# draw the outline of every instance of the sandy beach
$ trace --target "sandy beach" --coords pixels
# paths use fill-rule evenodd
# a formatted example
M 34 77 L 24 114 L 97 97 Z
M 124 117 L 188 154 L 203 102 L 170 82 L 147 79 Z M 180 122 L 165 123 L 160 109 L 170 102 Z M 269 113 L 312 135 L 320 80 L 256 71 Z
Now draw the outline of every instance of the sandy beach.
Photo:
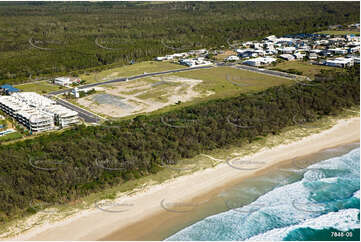
M 253 161 L 266 161 L 262 165 L 258 164 L 258 169 L 237 169 L 225 163 L 212 168 L 196 172 L 192 174 L 176 178 L 160 185 L 155 185 L 132 196 L 120 198 L 107 204 L 101 203 L 91 209 L 83 211 L 62 221 L 38 226 L 14 238 L 7 238 L 7 240 L 112 240 L 112 234 L 123 231 L 122 240 L 134 240 L 142 238 L 141 234 L 149 233 L 163 225 L 169 223 L 172 216 L 181 216 L 176 213 L 168 213 L 164 207 L 169 207 L 182 204 L 184 210 L 185 204 L 189 206 L 206 201 L 211 195 L 223 188 L 266 169 L 280 162 L 307 155 L 329 148 L 360 141 L 360 118 L 350 118 L 352 119 L 339 120 L 336 125 L 329 129 L 294 142 L 277 146 L 272 148 L 266 148 L 252 155 L 244 158 Z M 249 167 L 254 167 L 254 164 L 248 164 Z

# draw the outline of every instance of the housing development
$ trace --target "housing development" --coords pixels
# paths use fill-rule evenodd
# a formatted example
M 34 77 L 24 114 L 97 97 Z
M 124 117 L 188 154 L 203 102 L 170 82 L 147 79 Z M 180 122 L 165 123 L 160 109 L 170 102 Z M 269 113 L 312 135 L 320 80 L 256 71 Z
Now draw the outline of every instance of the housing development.
M 356 63 L 360 64 L 360 37 L 353 34 L 344 35 L 343 37 L 333 37 L 328 34 L 297 34 L 278 37 L 274 35 L 269 36 L 260 41 L 247 41 L 242 43 L 234 50 L 238 55 L 231 55 L 223 60 L 230 62 L 241 61 L 243 64 L 257 67 L 269 65 L 277 62 L 278 59 L 289 61 L 306 59 L 312 61 L 311 63 L 317 65 L 323 65 L 343 68 L 352 66 Z M 209 51 L 205 49 L 195 50 L 187 52 L 180 53 L 154 58 L 159 61 L 166 61 L 179 59 L 179 63 L 191 67 L 209 65 L 213 63 L 205 58 L 211 54 L 217 54 L 221 51 Z M 197 56 L 193 58 L 184 58 L 190 56 Z M 238 44 L 231 44 L 232 47 Z
M 273 35 L 267 37 L 262 41 L 250 41 L 242 43 L 240 48 L 236 49 L 238 57 L 248 59 L 242 62 L 247 65 L 258 66 L 267 65 L 277 61 L 276 57 L 287 61 L 307 59 L 312 60 L 312 64 L 339 67 L 343 68 L 353 66 L 354 63 L 360 63 L 360 58 L 358 53 L 360 53 L 360 37 L 353 34 L 346 35 L 343 37 L 338 37 L 332 38 L 331 35 L 323 34 L 296 34 L 279 38 Z M 227 60 L 231 60 L 236 57 L 228 57 Z

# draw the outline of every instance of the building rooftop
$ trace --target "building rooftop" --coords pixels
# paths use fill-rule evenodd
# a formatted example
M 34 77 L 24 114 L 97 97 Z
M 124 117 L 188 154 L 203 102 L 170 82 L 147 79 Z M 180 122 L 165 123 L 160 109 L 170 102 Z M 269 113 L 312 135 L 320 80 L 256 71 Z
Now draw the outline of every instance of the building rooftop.
M 16 88 L 11 85 L 7 84 L 3 84 L 5 85 L 1 85 L 0 88 L 1 88 L 9 92 L 20 92 L 20 90 Z
M 339 57 L 340 58 L 336 58 L 332 60 L 327 60 L 327 62 L 338 63 L 342 64 L 343 63 L 348 63 L 352 61 L 352 60 L 351 58 L 347 58 Z
M 71 78 L 69 77 L 58 77 L 54 79 L 62 82 L 69 82 Z
M 60 105 L 52 105 L 47 107 L 43 110 L 54 115 L 55 114 L 60 116 L 61 117 L 69 117 L 74 116 L 78 114 L 77 112 L 69 109 Z
M 15 111 L 24 109 L 29 107 L 28 105 L 24 103 L 19 100 L 15 99 L 11 96 L 0 96 L 0 103 L 10 108 Z
M 22 101 L 31 106 L 40 108 L 43 107 L 56 104 L 56 102 L 52 100 L 34 92 L 23 92 L 21 93 L 15 93 L 11 95 L 13 97 L 21 101 Z

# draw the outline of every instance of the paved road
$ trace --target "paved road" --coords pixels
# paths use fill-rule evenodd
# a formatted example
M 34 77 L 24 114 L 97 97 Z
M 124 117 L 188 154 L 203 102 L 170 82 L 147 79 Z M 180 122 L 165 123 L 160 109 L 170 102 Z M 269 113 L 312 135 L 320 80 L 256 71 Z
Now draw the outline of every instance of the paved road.
M 101 121 L 103 119 L 88 111 L 70 103 L 65 101 L 58 98 L 56 98 L 55 101 L 59 104 L 77 112 L 78 112 L 80 118 L 82 118 L 85 122 L 90 123 L 97 123 Z
M 235 64 L 235 68 L 246 70 L 253 71 L 261 73 L 266 74 L 283 77 L 285 78 L 294 79 L 304 78 L 308 80 L 310 78 L 308 78 L 304 76 L 297 75 L 284 72 L 271 70 L 254 67 L 240 64 L 236 65 Z
M 279 71 L 266 69 L 250 66 L 241 64 L 229 63 L 220 62 L 215 64 L 218 66 L 223 66 L 234 67 L 240 69 L 257 72 L 260 73 L 265 74 L 282 77 L 284 78 L 295 79 L 305 79 L 309 81 L 311 80 L 309 78 L 305 76 L 297 75 L 289 73 Z

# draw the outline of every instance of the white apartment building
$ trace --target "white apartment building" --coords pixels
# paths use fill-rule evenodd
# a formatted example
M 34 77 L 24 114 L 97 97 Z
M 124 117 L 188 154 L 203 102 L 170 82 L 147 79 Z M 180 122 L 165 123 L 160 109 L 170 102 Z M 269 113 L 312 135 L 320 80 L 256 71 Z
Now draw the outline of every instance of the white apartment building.
M 33 132 L 38 132 L 50 130 L 54 128 L 55 124 L 61 127 L 65 127 L 71 124 L 75 124 L 79 122 L 78 113 L 60 105 L 57 105 L 55 101 L 33 92 L 24 92 L 22 93 L 15 93 L 10 96 L 0 96 L 0 109 L 10 116 L 15 119 L 21 124 Z
M 32 108 L 31 108 L 17 112 L 17 121 L 27 128 L 32 132 L 39 132 L 46 131 L 54 129 L 54 121 L 53 117 L 49 114 L 40 111 Z
M 56 124 L 61 127 L 65 127 L 71 125 L 71 124 L 75 124 L 79 122 L 78 113 L 63 106 L 59 105 L 51 105 L 44 108 L 44 111 L 50 114 L 54 117 L 55 124 Z
M 8 115 L 12 117 L 12 118 L 16 118 L 17 116 L 17 114 L 16 113 L 20 111 L 28 108 L 29 106 L 22 102 L 10 96 L 0 96 L 0 109 Z
M 0 109 L 7 114 L 18 121 L 21 124 L 26 127 L 31 131 L 35 132 L 48 130 L 53 129 L 54 123 L 52 116 L 44 113 L 15 98 L 12 96 L 0 96 Z

